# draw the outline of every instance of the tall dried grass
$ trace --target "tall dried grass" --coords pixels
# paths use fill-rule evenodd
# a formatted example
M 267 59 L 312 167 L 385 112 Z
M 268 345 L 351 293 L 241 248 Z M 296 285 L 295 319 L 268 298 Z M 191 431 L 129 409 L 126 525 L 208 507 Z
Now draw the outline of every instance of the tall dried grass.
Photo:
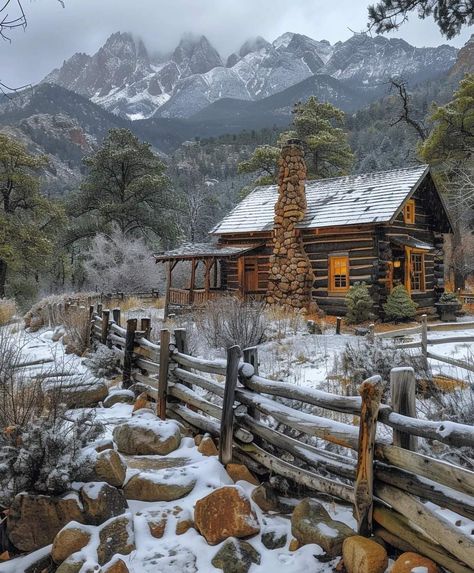
M 0 299 L 0 326 L 3 326 L 11 322 L 17 311 L 15 301 L 8 299 Z

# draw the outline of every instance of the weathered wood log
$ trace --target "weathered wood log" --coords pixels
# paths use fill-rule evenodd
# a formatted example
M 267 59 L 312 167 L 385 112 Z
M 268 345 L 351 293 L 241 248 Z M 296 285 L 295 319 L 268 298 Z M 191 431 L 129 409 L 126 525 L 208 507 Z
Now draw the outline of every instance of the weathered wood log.
M 107 343 L 107 339 L 109 331 L 109 327 L 110 311 L 108 310 L 103 310 L 102 314 L 101 335 L 101 343 L 105 345 Z
M 212 403 L 201 397 L 190 388 L 179 383 L 172 383 L 168 385 L 168 394 L 180 400 L 185 404 L 190 405 L 206 414 L 215 418 L 220 422 L 222 415 L 222 407 Z
M 455 323 L 431 324 L 427 326 L 429 332 L 440 332 L 456 330 L 461 330 L 474 329 L 474 321 L 467 321 L 469 322 Z
M 119 336 L 124 337 L 126 336 L 126 329 L 122 327 L 115 323 L 111 323 L 110 326 L 110 330 Z
M 425 537 L 418 531 L 413 529 L 406 517 L 386 507 L 379 503 L 377 503 L 374 509 L 374 520 L 390 533 L 400 539 L 407 543 L 417 552 L 431 559 L 448 570 L 453 573 L 472 573 L 472 569 L 468 567 L 448 552 Z
M 417 417 L 416 408 L 416 383 L 415 374 L 413 368 L 407 367 L 401 367 L 391 369 L 390 377 L 392 408 L 396 413 L 415 418 Z M 416 452 L 417 442 L 416 437 L 410 434 L 397 430 L 393 430 L 393 445 Z
M 172 359 L 179 364 L 187 368 L 191 368 L 203 372 L 217 374 L 225 376 L 226 372 L 226 360 L 208 360 L 197 358 L 183 354 L 175 350 L 172 355 Z
M 393 446 L 377 444 L 375 451 L 375 455 L 376 459 L 391 465 L 418 475 L 434 480 L 440 484 L 474 497 L 474 472 L 468 470 L 454 465 L 450 463 L 439 460 L 417 453 Z
M 158 402 L 157 406 L 158 416 L 163 420 L 167 419 L 166 418 L 167 399 L 169 368 L 169 357 L 170 331 L 167 329 L 162 329 L 160 333 L 160 352 L 159 367 L 158 390 Z
M 374 463 L 374 453 L 377 418 L 383 391 L 384 385 L 380 376 L 373 376 L 361 384 L 359 390 L 362 400 L 362 404 L 359 431 L 358 450 L 358 458 L 354 491 L 355 516 L 357 521 L 359 535 L 370 536 L 372 532 Z
M 404 516 L 415 526 L 426 532 L 429 536 L 433 540 L 450 552 L 462 562 L 474 569 L 474 540 L 466 535 L 450 522 L 440 515 L 435 513 L 425 505 L 409 494 L 405 493 L 394 487 L 384 484 L 379 484 L 377 490 L 377 496 L 399 513 Z
M 429 365 L 428 364 L 428 352 L 427 329 L 427 315 L 423 314 L 421 318 L 421 350 L 423 363 L 423 367 L 426 372 L 428 372 Z
M 338 316 L 336 319 L 336 335 L 340 335 L 341 334 L 341 330 L 342 318 Z
M 180 368 L 175 368 L 173 371 L 174 376 L 186 383 L 191 385 L 195 385 L 215 394 L 222 398 L 224 397 L 224 385 L 219 383 L 212 380 L 207 379 L 197 374 L 184 370 Z
M 244 445 L 236 444 L 245 454 L 270 470 L 297 483 L 319 492 L 353 503 L 354 497 L 353 488 L 346 484 L 338 482 L 301 468 L 297 467 L 274 456 L 266 452 L 261 448 L 255 444 Z
M 436 354 L 431 352 L 428 352 L 426 357 L 436 360 L 464 369 L 469 371 L 474 372 L 474 364 L 470 363 L 445 356 Z
M 233 434 L 234 414 L 233 409 L 235 398 L 235 390 L 237 385 L 239 364 L 240 358 L 242 354 L 239 346 L 236 345 L 229 348 L 227 352 L 227 363 L 225 387 L 221 420 L 219 446 L 219 460 L 224 466 L 232 461 L 232 446 Z
M 109 342 L 113 344 L 117 344 L 121 346 L 125 346 L 125 342 L 126 342 L 125 338 L 122 337 L 117 335 L 112 332 L 110 334 L 109 332 L 108 338 Z
M 145 371 L 150 372 L 154 374 L 159 374 L 160 370 L 160 367 L 159 363 L 140 357 L 140 355 L 136 355 L 135 360 L 135 365 L 139 368 Z
M 135 334 L 137 327 L 137 319 L 128 319 L 127 322 L 126 338 L 124 354 L 124 359 L 122 384 L 125 389 L 129 388 L 132 383 L 131 375 L 133 366 L 133 358 L 134 344 Z
M 149 340 L 152 328 L 151 327 L 151 318 L 147 317 L 141 319 L 141 324 L 140 328 L 144 333 L 143 337 L 145 340 Z
M 412 327 L 384 332 L 375 334 L 376 338 L 388 339 L 393 338 L 411 336 L 421 333 L 421 326 Z
M 121 309 L 118 307 L 117 307 L 112 310 L 112 314 L 114 323 L 118 325 L 120 328 L 121 322 Z

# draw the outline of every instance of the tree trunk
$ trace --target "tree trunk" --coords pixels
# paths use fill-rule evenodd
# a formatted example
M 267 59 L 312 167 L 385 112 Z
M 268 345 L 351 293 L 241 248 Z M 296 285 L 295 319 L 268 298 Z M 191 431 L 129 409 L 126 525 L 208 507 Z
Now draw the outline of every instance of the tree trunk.
M 6 261 L 0 259 L 0 298 L 4 298 L 5 296 L 5 288 L 7 272 L 7 265 Z
M 458 221 L 455 225 L 453 236 L 452 247 L 453 258 L 454 284 L 455 291 L 459 289 L 464 290 L 465 285 L 464 256 L 462 240 L 461 227 L 460 223 Z

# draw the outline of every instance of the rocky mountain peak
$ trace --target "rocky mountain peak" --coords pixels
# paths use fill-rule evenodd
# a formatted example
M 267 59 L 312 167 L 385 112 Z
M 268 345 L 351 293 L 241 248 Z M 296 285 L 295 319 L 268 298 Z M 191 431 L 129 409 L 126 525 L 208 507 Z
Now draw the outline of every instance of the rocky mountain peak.
M 257 36 L 246 41 L 241 47 L 238 53 L 241 58 L 245 57 L 249 53 L 257 51 L 263 48 L 267 48 L 271 46 L 271 44 L 261 36 Z
M 182 78 L 183 77 L 195 74 L 203 74 L 218 66 L 223 66 L 222 60 L 218 52 L 204 35 L 197 37 L 188 33 L 181 40 L 178 46 L 174 51 L 171 59 L 179 66 Z

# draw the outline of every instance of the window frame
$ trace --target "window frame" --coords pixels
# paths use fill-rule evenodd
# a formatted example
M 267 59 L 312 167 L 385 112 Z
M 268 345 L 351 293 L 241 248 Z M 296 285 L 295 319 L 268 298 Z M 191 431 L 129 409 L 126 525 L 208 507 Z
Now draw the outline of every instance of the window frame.
M 403 211 L 404 221 L 405 224 L 415 224 L 416 216 L 416 204 L 415 199 L 411 198 L 412 199 L 407 200 L 404 207 Z
M 350 262 L 349 255 L 345 253 L 337 253 L 328 255 L 328 292 L 334 294 L 345 293 L 349 290 L 350 286 Z M 335 271 L 336 261 L 338 260 L 345 260 L 346 275 L 336 275 Z M 346 285 L 341 287 L 335 285 L 336 276 L 346 276 Z
M 426 252 L 422 250 L 406 247 L 406 262 L 405 285 L 406 288 L 409 293 L 426 293 L 426 260 L 425 258 Z M 412 276 L 413 266 L 413 256 L 420 257 L 421 262 L 420 281 L 420 289 L 413 288 Z

